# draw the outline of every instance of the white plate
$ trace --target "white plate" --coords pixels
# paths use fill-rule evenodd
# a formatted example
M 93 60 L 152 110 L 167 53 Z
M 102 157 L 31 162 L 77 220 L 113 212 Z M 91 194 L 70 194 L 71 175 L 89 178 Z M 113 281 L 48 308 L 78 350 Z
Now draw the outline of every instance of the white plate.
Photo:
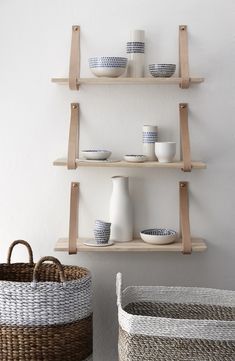
M 97 244 L 95 240 L 87 240 L 89 241 L 84 241 L 83 244 L 91 247 L 105 247 L 110 246 L 114 244 L 114 242 L 110 240 L 108 243 L 98 244 Z

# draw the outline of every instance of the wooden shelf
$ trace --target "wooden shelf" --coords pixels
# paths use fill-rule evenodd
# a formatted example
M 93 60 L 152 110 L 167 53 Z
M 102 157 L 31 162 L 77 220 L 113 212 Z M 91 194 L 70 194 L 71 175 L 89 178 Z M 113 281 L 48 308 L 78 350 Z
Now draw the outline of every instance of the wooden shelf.
M 91 238 L 82 238 L 77 240 L 76 244 L 78 253 L 81 252 L 182 252 L 182 239 L 176 242 L 168 245 L 154 245 L 148 244 L 140 240 L 134 240 L 130 242 L 120 243 L 114 243 L 114 245 L 106 247 L 92 247 L 84 245 L 82 242 Z M 192 252 L 202 252 L 207 250 L 207 246 L 204 240 L 200 238 L 192 238 Z M 57 241 L 55 247 L 55 251 L 68 252 L 69 248 L 69 243 L 68 238 L 62 238 Z
M 77 86 L 82 85 L 162 85 L 177 85 L 181 84 L 182 78 L 178 77 L 164 78 L 155 78 L 151 77 L 135 78 L 127 78 L 123 77 L 119 78 L 97 78 L 79 78 L 77 81 Z M 69 78 L 53 78 L 50 80 L 54 83 L 61 85 L 69 85 Z M 200 77 L 190 77 L 190 84 L 196 84 L 204 82 L 204 78 Z
M 76 160 L 76 168 L 81 167 L 96 167 L 119 168 L 169 168 L 182 169 L 183 167 L 183 162 L 181 161 L 177 161 L 170 163 L 162 163 L 155 161 L 139 163 L 135 163 L 127 162 L 123 160 L 119 161 L 88 161 L 77 159 Z M 206 168 L 206 164 L 202 162 L 198 161 L 194 161 L 193 163 L 192 161 L 192 168 L 197 169 L 204 169 Z M 67 166 L 67 159 L 65 158 L 61 158 L 54 161 L 52 165 L 59 166 Z

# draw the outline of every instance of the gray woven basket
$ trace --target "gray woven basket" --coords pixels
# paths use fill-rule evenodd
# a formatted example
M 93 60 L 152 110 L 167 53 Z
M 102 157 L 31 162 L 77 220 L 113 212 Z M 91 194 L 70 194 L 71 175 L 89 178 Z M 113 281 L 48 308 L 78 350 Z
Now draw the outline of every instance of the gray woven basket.
M 92 318 L 91 295 L 91 275 L 87 269 L 75 266 L 63 266 L 55 257 L 43 257 L 34 265 L 32 251 L 28 243 L 22 240 L 13 242 L 9 249 L 8 260 L 6 264 L 0 264 L 0 361 L 87 361 L 91 359 L 92 353 Z M 29 263 L 19 263 L 11 264 L 11 256 L 13 248 L 18 243 L 24 244 L 29 252 Z M 50 261 L 53 263 L 44 263 Z
M 126 361 L 235 361 L 235 291 L 229 291 L 199 288 L 173 287 L 146 287 L 134 286 L 128 287 L 122 291 L 122 276 L 119 272 L 117 276 L 117 296 L 119 327 L 119 361 Z

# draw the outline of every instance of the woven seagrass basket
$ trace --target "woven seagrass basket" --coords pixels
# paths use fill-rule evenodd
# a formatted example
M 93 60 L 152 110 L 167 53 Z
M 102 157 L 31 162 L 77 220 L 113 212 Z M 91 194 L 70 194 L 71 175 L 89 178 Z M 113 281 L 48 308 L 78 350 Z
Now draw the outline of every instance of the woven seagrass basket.
M 117 276 L 117 296 L 119 327 L 119 361 L 229 361 L 235 361 L 235 292 L 220 290 L 184 287 L 144 287 L 134 286 L 128 287 L 122 291 L 122 276 L 119 272 Z
M 92 319 L 91 296 L 91 275 L 87 269 L 75 266 L 63 266 L 55 257 L 43 257 L 34 265 L 32 251 L 30 245 L 25 241 L 19 240 L 12 243 L 10 247 L 6 264 L 0 264 L 0 361 L 87 361 L 92 359 Z M 11 256 L 14 246 L 20 243 L 27 247 L 29 254 L 29 263 L 19 263 L 11 264 Z M 49 260 L 53 263 L 43 263 Z

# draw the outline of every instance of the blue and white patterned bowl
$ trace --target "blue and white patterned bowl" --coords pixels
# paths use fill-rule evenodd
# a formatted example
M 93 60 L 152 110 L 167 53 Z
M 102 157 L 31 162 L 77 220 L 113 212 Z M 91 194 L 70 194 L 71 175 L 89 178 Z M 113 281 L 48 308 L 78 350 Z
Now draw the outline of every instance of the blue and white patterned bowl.
M 127 58 L 123 57 L 107 57 L 103 56 L 101 57 L 97 57 L 89 58 L 88 60 L 89 66 L 94 75 L 98 76 L 99 77 L 117 77 L 121 75 L 125 72 L 127 65 Z
M 94 229 L 94 233 L 96 239 L 97 238 L 103 239 L 104 237 L 104 239 L 109 238 L 110 234 L 110 230 L 102 230 Z
M 176 65 L 174 64 L 150 64 L 149 66 L 149 70 L 150 74 L 154 77 L 170 77 L 174 74 L 176 69 Z
M 99 243 L 107 243 L 109 241 L 110 235 L 110 230 L 108 230 L 104 231 L 95 229 L 94 232 L 94 237 L 96 242 Z
M 164 228 L 153 228 L 155 229 L 150 229 L 142 230 L 140 233 L 141 239 L 145 242 L 151 244 L 161 245 L 168 244 L 175 242 L 175 241 L 177 237 L 177 232 L 173 230 Z
M 112 154 L 111 151 L 105 150 L 83 150 L 82 153 L 87 160 L 107 160 L 111 155 Z

